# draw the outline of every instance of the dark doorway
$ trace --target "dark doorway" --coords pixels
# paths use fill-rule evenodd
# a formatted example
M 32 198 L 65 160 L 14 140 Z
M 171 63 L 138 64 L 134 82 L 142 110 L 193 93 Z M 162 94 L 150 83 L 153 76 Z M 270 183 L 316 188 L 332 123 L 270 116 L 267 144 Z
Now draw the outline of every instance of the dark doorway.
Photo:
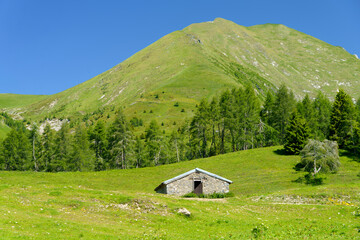
M 197 194 L 202 194 L 203 192 L 203 186 L 201 181 L 194 181 L 194 193 Z

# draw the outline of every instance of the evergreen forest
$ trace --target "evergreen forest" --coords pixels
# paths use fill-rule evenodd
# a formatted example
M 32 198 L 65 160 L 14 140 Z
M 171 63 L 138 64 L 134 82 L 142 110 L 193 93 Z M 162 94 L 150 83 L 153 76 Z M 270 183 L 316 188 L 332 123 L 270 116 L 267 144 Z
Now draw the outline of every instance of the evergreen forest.
M 64 123 L 59 131 L 55 131 L 48 125 L 40 132 L 38 126 L 34 124 L 30 127 L 25 127 L 23 122 L 14 120 L 5 113 L 0 114 L 12 129 L 0 145 L 0 169 L 10 171 L 42 171 L 49 172 L 72 171 L 100 171 L 110 169 L 138 168 L 161 165 L 200 158 L 204 158 L 235 151 L 279 145 L 284 145 L 284 153 L 289 154 L 299 154 L 309 139 L 322 140 L 327 139 L 337 142 L 340 148 L 345 150 L 353 156 L 360 156 L 360 98 L 355 104 L 350 95 L 341 89 L 337 93 L 333 102 L 320 92 L 313 100 L 307 95 L 300 101 L 296 100 L 293 93 L 283 84 L 276 92 L 268 91 L 265 100 L 261 100 L 252 87 L 241 88 L 228 90 L 209 100 L 205 99 L 201 100 L 193 117 L 171 132 L 167 132 L 161 128 L 161 123 L 152 120 L 144 132 L 139 134 L 135 129 L 143 124 L 142 120 L 135 118 L 128 120 L 120 107 L 113 121 L 109 123 L 102 120 L 73 124 L 69 122 Z

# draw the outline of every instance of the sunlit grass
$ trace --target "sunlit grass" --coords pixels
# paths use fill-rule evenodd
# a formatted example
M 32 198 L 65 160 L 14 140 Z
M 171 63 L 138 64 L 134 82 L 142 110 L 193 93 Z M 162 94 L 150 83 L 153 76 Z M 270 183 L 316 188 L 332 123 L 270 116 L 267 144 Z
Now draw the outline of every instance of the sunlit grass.
M 156 167 L 98 172 L 52 173 L 18 172 L 0 172 L 0 239 L 7 239 L 120 239 L 220 239 L 252 239 L 256 234 L 266 239 L 359 239 L 359 211 L 360 189 L 359 164 L 346 157 L 341 157 L 342 166 L 338 173 L 328 175 L 324 185 L 313 187 L 293 181 L 305 174 L 291 169 L 299 161 L 299 157 L 279 155 L 273 152 L 282 147 L 273 147 L 245 151 L 209 158 Z M 234 181 L 230 189 L 236 196 L 232 198 L 210 200 L 188 199 L 154 193 L 154 188 L 163 181 L 196 167 L 202 168 Z M 186 208 L 193 214 L 190 218 L 177 213 L 178 208 Z

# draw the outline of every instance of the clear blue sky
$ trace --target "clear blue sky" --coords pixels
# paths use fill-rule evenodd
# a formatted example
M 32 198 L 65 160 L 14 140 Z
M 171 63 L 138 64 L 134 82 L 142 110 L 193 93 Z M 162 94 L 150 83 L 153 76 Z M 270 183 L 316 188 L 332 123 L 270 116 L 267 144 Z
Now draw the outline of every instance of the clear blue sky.
M 0 0 L 0 78 L 1 86 L 0 93 L 41 94 L 51 94 L 59 92 L 85 81 L 109 69 L 170 32 L 181 29 L 193 23 L 214 20 L 217 16 L 233 21 L 238 24 L 246 26 L 269 23 L 280 23 L 320 39 L 331 44 L 344 47 L 347 51 L 360 57 L 360 0 L 271 0 L 258 1 L 254 0 L 213 1 L 209 0 L 155 1 L 65 0 L 58 1 L 46 0 Z

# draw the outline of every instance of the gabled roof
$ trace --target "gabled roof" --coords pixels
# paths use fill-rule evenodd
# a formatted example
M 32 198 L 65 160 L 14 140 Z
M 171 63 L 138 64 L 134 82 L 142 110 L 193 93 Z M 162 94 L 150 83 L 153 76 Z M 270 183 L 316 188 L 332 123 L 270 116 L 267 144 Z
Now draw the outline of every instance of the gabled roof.
M 187 176 L 193 173 L 198 172 L 208 175 L 221 180 L 229 183 L 230 185 L 232 182 L 232 181 L 217 175 L 201 169 L 200 168 L 196 168 L 194 169 L 182 174 L 175 177 L 167 180 L 161 183 L 155 190 L 156 190 L 162 186 L 162 185 L 166 185 L 177 180 Z

